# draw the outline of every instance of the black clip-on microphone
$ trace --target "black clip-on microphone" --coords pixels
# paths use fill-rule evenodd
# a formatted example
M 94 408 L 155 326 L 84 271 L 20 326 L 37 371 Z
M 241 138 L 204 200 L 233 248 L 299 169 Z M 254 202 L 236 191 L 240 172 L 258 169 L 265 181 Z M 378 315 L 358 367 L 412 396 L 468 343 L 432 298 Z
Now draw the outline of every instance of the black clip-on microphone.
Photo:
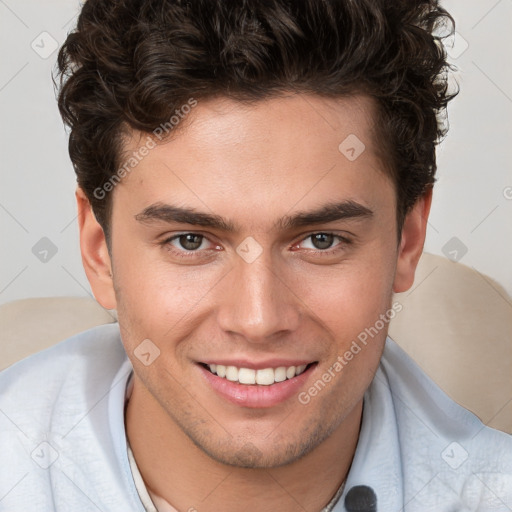
M 377 512 L 377 498 L 375 493 L 371 487 L 363 485 L 351 487 L 345 498 L 345 507 L 348 512 Z

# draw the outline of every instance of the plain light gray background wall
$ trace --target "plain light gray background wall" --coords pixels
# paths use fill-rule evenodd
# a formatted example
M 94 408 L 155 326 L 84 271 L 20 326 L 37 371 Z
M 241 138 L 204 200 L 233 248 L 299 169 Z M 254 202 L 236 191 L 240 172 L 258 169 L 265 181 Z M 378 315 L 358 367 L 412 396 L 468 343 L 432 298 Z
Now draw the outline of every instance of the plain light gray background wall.
M 57 48 L 74 25 L 79 3 L 71 0 L 0 0 L 0 174 L 0 303 L 22 298 L 61 295 L 84 296 L 91 293 L 80 259 L 74 195 L 75 177 L 67 152 L 67 137 L 58 114 L 50 73 L 55 63 Z M 512 69 L 509 50 L 512 46 L 512 0 L 450 0 L 443 3 L 456 19 L 458 36 L 450 51 L 453 62 L 459 69 L 456 75 L 462 93 L 450 104 L 450 134 L 438 150 L 438 176 L 426 245 L 427 251 L 453 258 L 490 276 L 499 282 L 512 294 Z

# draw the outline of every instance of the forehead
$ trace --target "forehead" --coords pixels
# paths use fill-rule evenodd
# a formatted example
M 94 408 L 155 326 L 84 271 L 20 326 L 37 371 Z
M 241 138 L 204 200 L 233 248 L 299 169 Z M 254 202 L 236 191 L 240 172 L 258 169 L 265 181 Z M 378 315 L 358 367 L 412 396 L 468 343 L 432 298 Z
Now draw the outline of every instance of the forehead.
M 250 104 L 224 98 L 200 102 L 186 115 L 182 117 L 176 131 L 164 142 L 160 142 L 143 157 L 114 192 L 114 199 L 130 196 L 130 204 L 139 211 L 152 203 L 163 202 L 175 204 L 180 202 L 203 211 L 234 210 L 238 208 L 249 217 L 256 212 L 247 205 L 279 205 L 288 210 L 300 202 L 300 207 L 318 206 L 320 201 L 336 201 L 341 198 L 369 204 L 377 200 L 383 186 L 389 185 L 374 142 L 373 123 L 375 106 L 370 98 L 359 96 L 331 99 L 310 95 L 291 95 L 254 102 Z M 133 133 L 125 146 L 125 158 L 137 151 L 147 141 L 147 134 Z
M 315 139 L 319 134 L 335 142 L 341 134 L 358 132 L 364 138 L 371 127 L 375 105 L 371 98 L 363 96 L 355 96 L 344 98 L 323 98 L 315 95 L 297 94 L 290 94 L 252 102 L 241 102 L 223 97 L 198 103 L 197 107 L 184 119 L 184 127 L 191 140 L 195 139 L 199 144 L 209 140 L 219 147 L 243 143 L 264 143 L 268 146 L 274 140 L 281 145 L 288 140 L 294 140 L 297 136 Z M 273 137 L 280 132 L 279 140 Z

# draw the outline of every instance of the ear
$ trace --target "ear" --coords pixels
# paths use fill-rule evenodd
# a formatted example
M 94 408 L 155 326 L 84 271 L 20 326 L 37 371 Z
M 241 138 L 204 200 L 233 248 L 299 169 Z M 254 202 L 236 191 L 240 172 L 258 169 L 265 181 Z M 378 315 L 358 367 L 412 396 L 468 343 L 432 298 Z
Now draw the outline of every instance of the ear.
M 75 194 L 77 200 L 78 210 L 78 219 L 80 235 L 80 246 L 83 266 L 95 298 L 105 309 L 116 309 L 116 303 L 112 274 L 112 265 L 103 229 L 96 219 L 89 201 L 82 189 L 78 187 Z
M 402 230 L 393 289 L 395 293 L 407 291 L 412 285 L 414 281 L 415 271 L 419 260 L 422 253 L 425 240 L 427 224 L 429 214 L 432 200 L 432 188 L 430 188 L 415 204 L 405 217 Z

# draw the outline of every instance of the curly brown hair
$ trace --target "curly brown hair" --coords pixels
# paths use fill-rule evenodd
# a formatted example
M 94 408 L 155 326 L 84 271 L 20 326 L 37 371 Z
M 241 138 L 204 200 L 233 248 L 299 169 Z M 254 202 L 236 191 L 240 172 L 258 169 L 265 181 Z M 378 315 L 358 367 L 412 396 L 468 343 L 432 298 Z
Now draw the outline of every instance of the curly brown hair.
M 408 210 L 434 183 L 436 168 L 435 146 L 446 133 L 445 107 L 455 94 L 448 91 L 448 66 L 439 30 L 453 32 L 454 20 L 435 0 L 87 0 L 83 7 L 75 30 L 69 34 L 58 55 L 59 109 L 65 123 L 70 126 L 69 151 L 79 186 L 83 189 L 109 241 L 110 194 L 103 198 L 94 193 L 116 174 L 121 163 L 123 136 L 131 130 L 152 133 L 193 97 L 200 100 L 223 96 L 242 101 L 257 101 L 288 92 L 310 93 L 326 97 L 338 97 L 361 93 L 376 99 L 377 111 L 375 123 L 381 153 L 386 155 L 386 168 L 396 186 L 398 233 Z

